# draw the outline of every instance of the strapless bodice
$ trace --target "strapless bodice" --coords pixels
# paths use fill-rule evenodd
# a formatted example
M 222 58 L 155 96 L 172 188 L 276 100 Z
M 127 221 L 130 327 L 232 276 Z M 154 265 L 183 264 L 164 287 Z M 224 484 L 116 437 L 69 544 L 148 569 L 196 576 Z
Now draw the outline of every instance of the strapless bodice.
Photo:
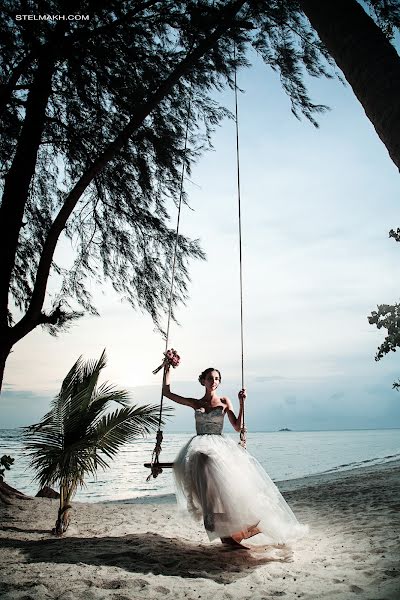
M 203 411 L 200 409 L 195 409 L 195 415 L 196 431 L 197 435 L 201 435 L 210 434 L 219 435 L 222 433 L 224 417 L 223 407 L 221 405 L 210 410 L 208 413 Z

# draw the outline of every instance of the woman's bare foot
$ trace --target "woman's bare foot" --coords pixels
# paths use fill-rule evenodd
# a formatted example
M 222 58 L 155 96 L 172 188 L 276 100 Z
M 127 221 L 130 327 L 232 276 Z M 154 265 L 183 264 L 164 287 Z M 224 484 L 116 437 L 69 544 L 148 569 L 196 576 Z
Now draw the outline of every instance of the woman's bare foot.
M 235 542 L 240 543 L 242 540 L 247 539 L 261 533 L 261 531 L 258 527 L 259 522 L 257 524 L 250 526 L 243 530 L 238 532 L 234 533 L 231 537 Z
M 258 522 L 256 525 L 252 526 L 251 526 L 244 532 L 240 532 L 244 534 L 242 538 L 243 539 L 247 539 L 261 533 L 261 531 L 258 527 Z
M 222 537 L 224 538 L 220 538 L 222 543 L 230 546 L 237 549 L 246 549 L 246 547 L 239 543 L 240 542 L 236 540 L 232 537 Z

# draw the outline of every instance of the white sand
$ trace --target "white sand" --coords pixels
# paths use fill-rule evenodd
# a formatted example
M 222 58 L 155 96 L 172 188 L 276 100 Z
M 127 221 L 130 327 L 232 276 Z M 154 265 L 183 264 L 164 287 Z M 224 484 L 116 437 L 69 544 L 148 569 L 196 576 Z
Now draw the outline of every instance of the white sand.
M 67 600 L 126 600 L 172 598 L 187 600 L 271 599 L 280 597 L 310 599 L 337 599 L 400 600 L 399 533 L 400 493 L 400 463 L 392 463 L 384 466 L 281 483 L 280 488 L 301 522 L 310 524 L 310 536 L 289 547 L 268 547 L 264 552 L 232 551 L 217 542 L 210 544 L 202 526 L 180 516 L 173 505 L 105 503 L 91 504 L 74 503 L 73 521 L 67 536 L 61 540 L 48 533 L 56 520 L 57 500 L 39 499 L 19 499 L 11 506 L 0 506 L 0 598 L 6 600 L 45 600 L 52 598 Z

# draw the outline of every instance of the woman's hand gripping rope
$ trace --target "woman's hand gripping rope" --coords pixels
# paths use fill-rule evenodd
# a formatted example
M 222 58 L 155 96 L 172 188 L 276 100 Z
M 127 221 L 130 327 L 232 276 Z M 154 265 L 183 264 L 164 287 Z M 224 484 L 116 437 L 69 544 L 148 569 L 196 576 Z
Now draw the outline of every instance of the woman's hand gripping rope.
M 239 391 L 238 396 L 238 397 L 240 404 L 240 412 L 242 420 L 242 425 L 240 431 L 240 440 L 239 445 L 241 445 L 245 450 L 246 448 L 247 441 L 246 439 L 247 429 L 244 423 L 243 413 L 244 405 L 244 401 L 245 401 L 247 397 L 247 393 L 245 388 L 243 388 Z

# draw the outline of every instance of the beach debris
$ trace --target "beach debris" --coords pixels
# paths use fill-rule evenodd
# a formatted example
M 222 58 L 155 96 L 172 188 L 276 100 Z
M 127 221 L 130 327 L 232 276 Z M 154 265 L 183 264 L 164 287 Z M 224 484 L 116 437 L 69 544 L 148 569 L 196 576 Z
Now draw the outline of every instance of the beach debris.
M 10 470 L 11 465 L 14 463 L 14 459 L 8 455 L 3 455 L 0 459 L 0 503 L 11 505 L 13 498 L 25 498 L 26 496 L 22 493 L 7 484 L 4 480 L 4 474 L 6 470 Z
M 60 494 L 49 486 L 45 486 L 40 489 L 36 495 L 36 497 L 41 497 L 45 498 L 56 499 L 60 498 Z
M 14 498 L 28 499 L 29 497 L 24 494 L 16 489 L 10 486 L 4 481 L 0 481 L 0 503 L 11 505 Z

